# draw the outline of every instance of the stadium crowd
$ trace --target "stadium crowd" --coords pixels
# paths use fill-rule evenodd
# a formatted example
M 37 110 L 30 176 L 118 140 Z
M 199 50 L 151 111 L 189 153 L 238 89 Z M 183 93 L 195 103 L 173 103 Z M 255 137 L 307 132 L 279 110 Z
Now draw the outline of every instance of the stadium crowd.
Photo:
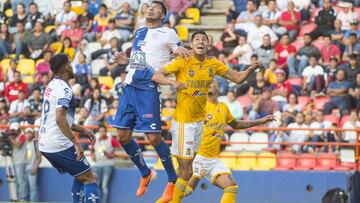
M 236 119 L 255 119 L 271 114 L 278 115 L 279 122 L 271 123 L 271 127 L 306 128 L 342 128 L 352 129 L 360 127 L 360 65 L 359 61 L 360 47 L 359 39 L 360 1 L 310 0 L 233 0 L 225 12 L 227 23 L 219 41 L 211 40 L 208 52 L 210 56 L 216 57 L 233 69 L 243 70 L 256 61 L 261 62 L 261 68 L 250 76 L 243 85 L 235 85 L 221 78 L 216 78 L 221 92 L 219 99 L 227 104 Z M 127 66 L 115 64 L 110 60 L 117 51 L 124 51 L 130 54 L 134 30 L 145 26 L 145 14 L 149 1 L 125 0 L 103 1 L 99 0 L 77 1 L 82 5 L 75 8 L 71 2 L 63 0 L 50 1 L 36 0 L 10 0 L 4 2 L 0 14 L 0 125 L 10 125 L 19 135 L 13 140 L 15 163 L 22 167 L 17 167 L 17 174 L 23 174 L 18 179 L 25 179 L 26 171 L 35 175 L 39 162 L 36 157 L 32 159 L 29 167 L 26 155 L 26 145 L 31 145 L 36 129 L 19 130 L 19 125 L 39 125 L 42 108 L 42 97 L 45 87 L 52 77 L 48 60 L 56 53 L 66 53 L 73 62 L 75 77 L 70 83 L 76 95 L 76 123 L 88 126 L 101 126 L 96 135 L 98 140 L 108 140 L 99 147 L 106 152 L 105 159 L 96 148 L 92 148 L 92 157 L 102 166 L 112 166 L 113 162 L 108 160 L 114 157 L 114 148 L 119 148 L 116 138 L 112 139 L 105 126 L 110 126 L 119 103 L 118 99 L 122 92 L 122 84 L 127 72 Z M 354 142 L 357 136 L 352 132 L 289 130 L 269 133 L 269 141 L 308 142 Z M 164 20 L 164 25 L 174 28 L 181 18 L 186 18 L 185 12 L 187 8 L 195 7 L 201 10 L 212 6 L 211 0 L 167 0 L 169 13 Z M 163 125 L 169 127 L 176 102 L 174 90 L 162 86 L 163 109 L 162 114 Z M 290 149 L 297 152 L 337 151 L 336 148 L 294 145 Z M 109 181 L 111 169 L 104 167 L 96 172 L 102 175 L 103 181 Z M 107 193 L 107 182 L 102 188 L 103 193 Z M 165 130 L 164 135 L 166 139 L 172 139 Z M 273 145 L 276 150 L 285 147 Z

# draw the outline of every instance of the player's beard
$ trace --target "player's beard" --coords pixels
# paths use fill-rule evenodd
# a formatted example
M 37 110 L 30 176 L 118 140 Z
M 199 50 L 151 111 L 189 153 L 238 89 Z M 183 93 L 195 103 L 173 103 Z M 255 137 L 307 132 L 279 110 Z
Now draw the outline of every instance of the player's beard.
M 159 18 L 146 18 L 146 22 L 150 23 L 161 22 L 161 19 Z
M 68 73 L 69 79 L 71 79 L 75 78 L 75 75 L 73 71 L 69 71 Z

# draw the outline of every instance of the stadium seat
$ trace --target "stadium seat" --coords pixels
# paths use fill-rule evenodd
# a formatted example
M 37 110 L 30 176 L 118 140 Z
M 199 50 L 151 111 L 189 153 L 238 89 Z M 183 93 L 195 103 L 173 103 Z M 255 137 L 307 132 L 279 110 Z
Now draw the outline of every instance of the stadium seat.
M 26 76 L 22 78 L 22 82 L 29 84 L 33 84 L 35 81 L 34 77 L 29 75 L 27 76 Z
M 48 25 L 50 26 L 45 26 L 47 27 L 43 30 L 47 33 L 49 33 L 53 30 L 56 30 L 56 26 L 54 25 Z
M 277 156 L 277 163 L 275 168 L 273 169 L 278 170 L 291 170 L 295 167 L 296 161 L 296 157 L 293 153 L 289 152 L 284 152 Z
M 249 141 L 249 137 L 247 133 L 245 132 L 237 132 L 233 134 L 230 137 L 229 141 L 232 142 L 247 142 Z M 247 148 L 248 145 L 246 144 L 230 144 L 230 146 L 226 146 L 226 151 L 241 151 Z
M 50 49 L 51 49 L 56 53 L 54 54 L 59 54 L 61 51 L 63 46 L 61 42 L 55 42 L 50 45 Z
M 13 10 L 10 8 L 5 11 L 5 16 L 9 18 L 13 16 Z
M 10 54 L 9 53 L 8 58 L 12 59 L 15 58 L 16 54 Z M 22 54 L 20 54 L 19 58 L 21 59 L 26 57 Z
M 347 171 L 354 170 L 356 167 L 356 163 L 354 162 L 339 162 L 338 166 L 335 167 L 334 170 L 339 171 Z
M 231 169 L 238 170 L 251 170 L 255 167 L 256 163 L 256 154 L 252 152 L 242 152 L 237 156 L 236 161 L 235 167 L 234 167 Z
M 333 170 L 337 165 L 337 155 L 333 153 L 322 153 L 324 154 L 320 154 L 317 158 L 317 163 L 315 167 L 314 166 L 314 170 L 318 170 L 322 171 Z
M 302 47 L 304 46 L 304 41 L 297 39 L 297 40 L 291 43 L 291 45 L 293 45 L 296 49 L 297 50 L 298 50 Z
M 92 53 L 101 49 L 102 49 L 102 47 L 100 43 L 98 42 L 90 42 L 92 43 L 88 43 L 86 49 L 89 53 Z
M 110 88 L 112 88 L 113 84 L 113 78 L 109 76 L 101 76 L 99 77 L 98 78 L 99 84 L 104 85 Z
M 338 127 L 340 122 L 339 119 L 339 118 L 335 116 L 330 114 L 331 115 L 324 115 L 324 120 L 327 121 L 328 121 L 334 124 L 335 123 Z
M 239 101 L 243 108 L 246 108 L 250 106 L 252 102 L 250 96 L 246 95 L 241 96 L 237 97 L 238 102 Z
M 268 146 L 268 144 L 252 144 L 250 143 L 262 142 L 267 143 L 268 141 L 268 135 L 269 134 L 260 132 L 256 132 L 252 134 L 251 134 L 249 138 L 249 144 L 247 150 L 252 151 L 261 151 L 267 148 Z
M 35 64 L 34 60 L 30 59 L 20 59 L 18 64 L 17 66 L 17 70 L 23 75 L 31 75 L 35 73 Z
M 220 158 L 223 163 L 228 167 L 231 169 L 233 169 L 235 167 L 236 163 L 236 154 L 233 152 L 221 152 L 220 154 Z
M 308 96 L 298 96 L 297 99 L 298 99 L 298 103 L 300 106 L 303 111 L 311 101 L 311 98 Z
M 350 115 L 346 115 L 342 116 L 340 123 L 340 126 L 338 127 L 342 127 L 344 124 L 345 123 L 350 120 Z
M 10 63 L 11 59 L 2 59 L 0 64 L 4 72 L 4 74 L 9 67 L 10 69 Z
M 323 109 L 325 104 L 330 101 L 330 97 L 324 96 L 323 97 L 319 97 L 315 98 L 313 103 L 314 103 L 315 110 L 316 109 Z
M 301 26 L 299 34 L 299 36 L 303 36 L 307 33 L 309 33 L 316 29 L 317 27 L 318 26 L 314 23 L 309 23 L 311 24 L 308 24 Z
M 302 154 L 298 156 L 296 160 L 296 167 L 295 165 L 294 170 L 309 170 L 313 169 L 316 165 L 316 159 L 315 155 L 311 154 Z
M 293 78 L 289 78 L 287 81 L 292 85 L 299 86 L 303 86 L 303 82 L 302 78 L 294 77 Z
M 259 154 L 256 161 L 256 165 L 253 168 L 253 170 L 258 170 L 262 171 L 267 170 L 271 170 L 276 167 L 276 158 L 275 154 L 268 152 L 263 152 Z
M 71 10 L 74 12 L 78 15 L 82 14 L 83 12 L 83 10 L 81 6 L 73 6 L 72 5 Z
M 182 24 L 198 24 L 200 20 L 200 10 L 196 8 L 187 8 L 185 12 L 186 19 L 181 19 L 180 22 Z
M 182 25 L 178 25 L 175 27 L 180 40 L 183 41 L 188 41 L 189 39 L 189 35 L 188 28 L 186 26 Z
M 104 59 L 95 59 L 97 60 L 93 60 L 91 63 L 92 75 L 95 76 L 99 75 L 100 69 L 104 68 L 105 66 L 105 64 Z

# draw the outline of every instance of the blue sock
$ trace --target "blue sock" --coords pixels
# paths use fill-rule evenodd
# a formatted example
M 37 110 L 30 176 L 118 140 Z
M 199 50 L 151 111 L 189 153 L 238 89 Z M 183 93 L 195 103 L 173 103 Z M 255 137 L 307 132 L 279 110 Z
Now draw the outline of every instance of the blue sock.
M 161 141 L 159 145 L 154 147 L 157 152 L 167 173 L 169 182 L 176 182 L 177 176 L 173 165 L 172 158 L 169 147 L 164 141 Z
M 82 203 L 83 201 L 83 193 L 84 185 L 81 183 L 76 179 L 74 179 L 72 189 L 72 195 L 73 203 Z
M 99 191 L 96 183 L 92 183 L 88 184 L 84 184 L 84 203 L 98 203 L 100 202 L 99 195 Z
M 130 142 L 126 144 L 122 144 L 122 146 L 126 152 L 129 156 L 133 163 L 137 166 L 140 171 L 142 177 L 145 177 L 149 175 L 150 174 L 150 170 L 146 164 L 142 154 L 139 146 L 134 139 L 130 139 L 132 140 Z

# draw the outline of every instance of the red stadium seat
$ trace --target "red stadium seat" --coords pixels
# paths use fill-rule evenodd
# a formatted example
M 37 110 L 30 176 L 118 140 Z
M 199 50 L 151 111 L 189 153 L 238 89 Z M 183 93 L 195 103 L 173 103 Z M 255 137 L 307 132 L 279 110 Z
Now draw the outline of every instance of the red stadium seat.
M 315 110 L 316 109 L 323 109 L 325 104 L 326 103 L 330 101 L 330 97 L 325 96 L 323 97 L 319 97 L 315 98 L 313 103 L 314 103 Z
M 302 154 L 298 156 L 296 161 L 296 165 L 294 169 L 295 170 L 309 170 L 313 169 L 316 165 L 316 157 L 312 154 Z
M 311 102 L 311 98 L 308 96 L 298 96 L 297 99 L 298 99 L 298 103 L 300 106 L 302 110 L 306 108 L 307 105 Z
M 335 123 L 338 127 L 340 122 L 339 119 L 339 118 L 333 115 L 325 115 L 324 118 L 325 121 L 328 121 L 334 124 Z
M 354 170 L 356 166 L 356 163 L 352 162 L 340 162 L 338 166 L 335 166 L 337 167 L 333 170 L 340 171 L 347 171 Z
M 336 169 L 337 161 L 337 155 L 332 153 L 326 153 L 319 155 L 317 159 L 317 163 L 315 168 L 313 169 L 316 170 L 325 171 L 334 169 L 335 167 Z
M 341 119 L 340 123 L 340 127 L 342 127 L 344 124 L 345 123 L 350 120 L 350 115 L 344 115 Z
M 237 99 L 241 104 L 243 108 L 246 108 L 252 103 L 251 100 L 250 96 L 246 95 L 242 96 L 239 96 Z
M 304 41 L 300 40 L 301 41 L 297 40 L 292 43 L 290 44 L 293 45 L 296 49 L 297 50 L 298 50 L 302 47 L 304 46 Z
M 300 30 L 299 35 L 299 36 L 303 36 L 307 33 L 309 33 L 316 29 L 317 27 L 318 26 L 314 23 L 310 23 L 310 24 L 303 25 Z
M 303 82 L 302 78 L 296 78 L 298 77 L 294 78 L 290 78 L 287 80 L 291 85 L 302 86 L 303 86 Z
M 277 164 L 274 170 L 292 170 L 295 166 L 296 161 L 296 157 L 293 153 L 287 152 L 285 153 L 281 153 L 281 154 L 277 156 Z

